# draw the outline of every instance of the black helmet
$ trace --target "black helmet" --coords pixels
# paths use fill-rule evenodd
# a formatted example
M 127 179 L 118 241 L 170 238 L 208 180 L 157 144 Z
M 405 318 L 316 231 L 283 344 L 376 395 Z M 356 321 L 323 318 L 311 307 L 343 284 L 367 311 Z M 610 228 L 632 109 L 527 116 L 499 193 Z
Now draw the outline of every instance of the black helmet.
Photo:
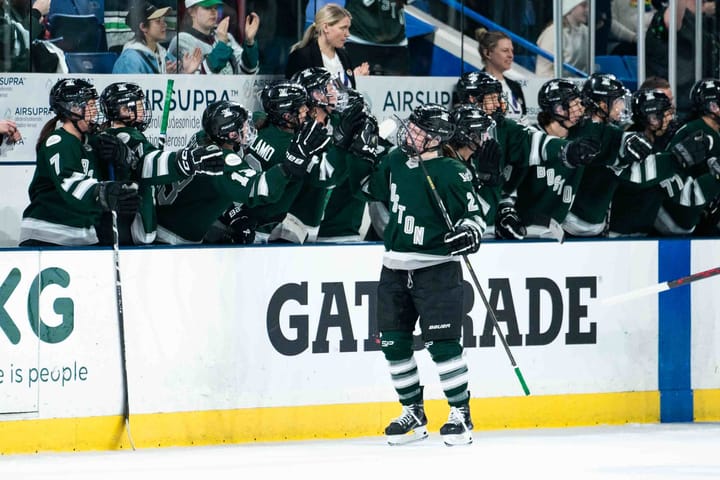
M 234 102 L 225 100 L 221 100 L 211 103 L 205 110 L 202 117 L 202 126 L 207 135 L 216 143 L 226 143 L 244 145 L 251 144 L 254 139 L 255 132 L 254 128 L 249 120 L 249 113 L 241 104 Z
M 79 79 L 68 78 L 57 81 L 50 91 L 49 96 L 49 104 L 51 109 L 59 118 L 74 121 L 84 120 L 86 106 L 89 101 L 98 99 L 97 91 L 94 86 L 85 80 Z M 80 112 L 74 111 L 72 109 L 80 109 Z
M 123 122 L 125 125 L 136 128 L 140 131 L 144 131 L 148 126 L 152 118 L 152 111 L 145 99 L 145 95 L 140 86 L 134 83 L 126 82 L 117 82 L 109 85 L 103 90 L 100 96 L 100 102 L 101 110 L 107 120 Z M 126 107 L 133 113 L 133 117 L 129 119 L 121 113 L 121 108 Z M 142 119 L 138 121 L 138 102 L 141 102 L 143 106 Z
M 717 115 L 717 108 L 720 107 L 720 80 L 710 78 L 706 78 L 695 83 L 690 93 L 690 98 L 693 108 L 702 115 L 707 114 Z
M 657 126 L 661 126 L 666 111 L 674 109 L 672 103 L 665 93 L 659 89 L 642 89 L 633 93 L 632 98 L 632 118 L 633 122 L 643 127 Z
M 553 79 L 543 84 L 538 92 L 538 104 L 541 110 L 554 115 L 554 110 L 555 106 L 560 105 L 565 109 L 569 109 L 569 103 L 576 98 L 581 98 L 581 93 L 575 84 L 570 81 L 562 79 Z
M 490 133 L 495 124 L 494 120 L 484 112 L 481 108 L 474 104 L 463 104 L 456 107 L 451 113 L 451 121 L 455 127 L 455 131 L 450 141 L 453 146 L 459 147 L 473 144 L 480 146 L 485 136 Z
M 599 115 L 607 119 L 609 112 L 604 110 L 600 105 L 600 102 L 604 102 L 609 110 L 616 100 L 623 97 L 629 97 L 629 92 L 619 80 L 612 74 L 607 74 L 597 73 L 590 76 L 585 82 L 582 89 L 583 102 L 585 106 L 591 113 Z
M 330 102 L 322 99 L 314 98 L 313 91 L 319 91 L 326 99 L 329 97 L 328 86 L 332 79 L 332 75 L 325 67 L 310 67 L 294 74 L 291 78 L 291 82 L 298 83 L 304 87 L 307 92 L 310 105 L 325 107 L 330 105 Z
M 408 122 L 412 123 L 425 132 L 427 135 L 421 150 L 417 151 L 416 147 L 409 144 L 415 142 L 408 142 L 407 138 L 413 136 L 407 127 L 398 129 L 398 139 L 397 143 L 404 152 L 410 155 L 418 155 L 429 150 L 428 144 L 436 138 L 441 142 L 445 142 L 451 139 L 455 129 L 450 119 L 450 113 L 446 108 L 438 104 L 425 104 L 415 108 L 408 118 Z M 436 149 L 440 147 L 439 144 L 431 149 Z
M 268 118 L 273 124 L 293 128 L 299 123 L 298 118 L 298 113 L 302 106 L 308 104 L 308 96 L 306 90 L 301 84 L 284 80 L 282 80 L 265 86 L 261 93 L 261 101 L 263 108 L 266 113 Z
M 564 122 L 570 121 L 570 103 L 576 99 L 582 99 L 580 91 L 574 83 L 570 81 L 562 79 L 554 79 L 548 81 L 542 85 L 538 92 L 538 104 L 542 114 L 547 116 L 546 118 L 559 122 L 567 128 Z M 557 112 L 558 105 L 567 113 L 563 115 Z M 545 120 L 540 120 L 541 124 L 544 124 Z
M 502 95 L 502 84 L 492 76 L 484 72 L 465 72 L 458 81 L 456 87 L 459 103 L 470 103 L 469 96 L 475 97 L 480 103 L 485 95 L 496 93 Z

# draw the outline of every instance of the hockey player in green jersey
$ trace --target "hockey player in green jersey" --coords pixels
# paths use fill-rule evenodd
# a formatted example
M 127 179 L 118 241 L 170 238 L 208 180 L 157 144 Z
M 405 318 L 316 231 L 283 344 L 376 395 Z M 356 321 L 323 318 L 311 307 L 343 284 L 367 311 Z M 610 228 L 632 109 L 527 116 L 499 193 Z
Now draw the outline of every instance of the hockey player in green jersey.
M 677 150 L 678 145 L 692 140 L 701 141 L 707 149 L 697 154 L 697 150 L 686 145 L 680 149 L 680 153 L 677 157 L 680 161 L 682 182 L 669 182 L 667 191 L 668 195 L 664 200 L 655 222 L 655 228 L 661 235 L 687 235 L 692 233 L 703 217 L 703 213 L 720 195 L 720 109 L 720 79 L 702 79 L 693 86 L 690 96 L 693 111 L 689 121 L 676 132 L 668 148 Z
M 367 198 L 384 202 L 390 206 L 390 219 L 384 233 L 385 251 L 378 289 L 377 315 L 383 353 L 389 365 L 392 382 L 402 406 L 402 414 L 388 425 L 385 431 L 389 444 L 399 444 L 427 437 L 427 419 L 424 412 L 423 393 L 413 353 L 413 332 L 419 316 L 423 341 L 438 369 L 443 390 L 450 406 L 450 416 L 440 432 L 447 444 L 471 443 L 473 426 L 470 413 L 467 366 L 460 341 L 463 298 L 462 271 L 457 255 L 471 254 L 478 250 L 485 223 L 474 187 L 472 174 L 462 162 L 441 155 L 441 145 L 452 137 L 454 131 L 449 112 L 441 105 L 428 104 L 415 108 L 405 125 L 398 130 L 398 148 L 381 157 L 373 167 L 372 161 L 351 163 L 351 168 L 365 168 L 368 173 L 362 184 L 362 191 Z M 450 233 L 428 185 L 430 177 L 455 226 L 455 232 Z M 430 175 L 427 179 L 420 165 L 421 160 Z
M 570 209 L 585 168 L 584 164 L 575 166 L 558 161 L 529 167 L 517 187 L 517 200 L 515 205 L 522 222 L 527 227 L 527 238 L 547 238 L 562 240 L 564 233 L 561 225 Z M 560 79 L 553 79 L 544 83 L 538 92 L 538 103 L 540 110 L 537 115 L 538 129 L 549 135 L 561 138 L 567 138 L 569 130 L 582 120 L 585 111 L 579 89 L 571 81 Z
M 334 243 L 341 242 L 355 242 L 365 240 L 370 226 L 370 218 L 366 200 L 354 195 L 351 181 L 347 175 L 332 189 L 323 213 L 323 217 L 316 242 Z M 334 128 L 333 135 L 335 147 L 345 155 L 346 161 L 350 162 L 355 161 L 354 155 L 364 156 L 368 155 L 375 156 L 379 155 L 377 141 L 378 127 L 376 119 L 372 115 L 364 97 L 357 90 L 348 89 L 346 93 L 348 97 L 347 104 L 339 114 L 339 120 Z
M 347 174 L 346 152 L 330 143 L 325 151 L 319 157 L 319 164 L 313 167 L 313 173 L 305 180 L 301 189 L 286 216 L 276 230 L 279 240 L 294 243 L 315 242 L 329 197 L 333 188 L 341 182 Z M 332 131 L 335 120 L 331 117 L 337 105 L 346 103 L 344 92 L 340 90 L 329 71 L 322 67 L 311 67 L 296 73 L 291 80 L 302 85 L 307 91 L 310 109 L 307 116 Z
M 455 128 L 454 134 L 449 141 L 444 144 L 443 148 L 448 157 L 456 157 L 464 163 L 473 175 L 473 181 L 480 203 L 482 214 L 486 216 L 492 204 L 496 204 L 499 199 L 497 186 L 501 185 L 502 173 L 500 169 L 501 154 L 499 145 L 494 138 L 495 121 L 478 106 L 473 104 L 461 104 L 453 109 L 451 113 L 451 121 Z
M 319 161 L 318 157 L 329 142 L 328 132 L 318 122 L 306 122 L 295 137 L 285 153 L 285 161 L 260 172 L 243 159 L 243 149 L 254 141 L 255 130 L 250 120 L 249 112 L 238 103 L 223 100 L 209 104 L 202 116 L 203 131 L 196 133 L 190 144 L 205 145 L 213 144 L 222 149 L 225 166 L 223 174 L 216 176 L 196 176 L 159 188 L 157 196 L 158 240 L 163 243 L 174 244 L 200 243 L 214 221 L 234 202 L 245 204 L 250 208 L 277 201 L 292 178 L 306 176 L 311 163 Z
M 56 245 L 71 246 L 93 245 L 99 243 L 95 225 L 103 211 L 114 210 L 120 214 L 134 214 L 139 204 L 137 185 L 107 180 L 107 159 L 100 158 L 88 141 L 96 130 L 98 118 L 97 91 L 90 83 L 80 79 L 60 79 L 51 89 L 49 95 L 49 105 L 55 116 L 45 124 L 39 137 L 36 149 L 37 155 L 35 172 L 29 188 L 30 204 L 23 213 L 20 235 L 20 246 Z M 59 121 L 61 126 L 56 128 Z
M 641 89 L 632 94 L 632 107 L 633 123 L 628 130 L 640 133 L 651 145 L 651 152 L 640 161 L 632 164 L 629 168 L 629 175 L 622 175 L 612 199 L 608 233 L 609 237 L 626 236 L 645 236 L 653 233 L 655 219 L 663 200 L 667 196 L 666 187 L 677 181 L 682 182 L 682 178 L 676 172 L 676 162 L 670 151 L 665 151 L 666 142 L 665 138 L 673 120 L 674 110 L 671 100 L 662 89 Z M 692 146 L 683 147 L 688 154 Z
M 138 183 L 142 202 L 138 213 L 128 219 L 120 215 L 118 220 L 119 224 L 120 243 L 143 244 L 152 244 L 156 236 L 155 185 L 167 184 L 186 179 L 196 174 L 221 174 L 224 167 L 222 153 L 216 148 L 212 151 L 202 148 L 185 148 L 177 152 L 166 152 L 152 144 L 143 133 L 152 120 L 151 112 L 145 100 L 145 96 L 140 86 L 129 82 L 116 82 L 107 86 L 100 95 L 100 107 L 107 123 L 103 134 L 96 136 L 96 142 L 101 150 L 106 150 L 108 156 L 116 156 L 117 146 L 108 140 L 108 136 L 119 140 L 131 150 L 132 159 L 124 165 L 119 165 L 115 172 L 116 179 L 130 180 Z
M 591 165 L 586 167 L 576 193 L 572 206 L 563 223 L 564 230 L 571 236 L 602 236 L 606 234 L 608 213 L 613 195 L 617 187 L 620 175 L 628 173 L 627 167 L 632 163 L 640 161 L 650 152 L 651 146 L 642 136 L 632 132 L 625 132 L 621 126 L 630 118 L 631 109 L 629 92 L 620 81 L 610 74 L 594 74 L 583 83 L 582 94 L 586 110 L 586 118 L 570 129 L 569 138 L 590 138 L 596 140 L 602 147 L 596 161 Z
M 266 171 L 277 165 L 282 165 L 286 160 L 285 154 L 298 130 L 305 121 L 308 110 L 308 97 L 303 85 L 286 80 L 280 80 L 265 86 L 259 95 L 264 112 L 258 112 L 257 137 L 247 149 L 245 161 L 259 171 Z M 230 207 L 214 226 L 214 230 L 225 232 L 212 242 L 233 243 L 266 243 L 276 241 L 280 236 L 276 228 L 284 218 L 291 207 L 303 184 L 305 176 L 292 177 L 280 197 L 274 202 L 252 207 L 236 204 Z
M 526 233 L 525 228 L 520 221 L 514 206 L 516 184 L 506 183 L 513 175 L 514 170 L 523 170 L 530 166 L 543 164 L 549 161 L 561 161 L 573 166 L 589 164 L 597 154 L 597 145 L 582 139 L 571 142 L 550 136 L 532 127 L 521 125 L 511 119 L 504 118 L 506 108 L 500 82 L 485 72 L 471 72 L 462 75 L 457 84 L 456 90 L 458 102 L 477 104 L 496 121 L 496 135 L 502 154 L 500 167 L 506 180 L 497 186 L 499 203 L 492 205 L 487 217 L 489 227 L 485 234 L 504 239 L 523 239 Z M 521 178 L 522 174 L 515 177 Z

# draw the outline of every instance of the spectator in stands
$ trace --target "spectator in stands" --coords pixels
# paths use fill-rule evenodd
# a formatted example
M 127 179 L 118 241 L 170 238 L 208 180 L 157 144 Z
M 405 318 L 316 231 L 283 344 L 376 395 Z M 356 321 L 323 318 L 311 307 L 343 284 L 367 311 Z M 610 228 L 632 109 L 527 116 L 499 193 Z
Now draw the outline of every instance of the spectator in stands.
M 589 68 L 589 32 L 587 24 L 588 14 L 588 5 L 586 0 L 563 0 L 563 48 L 562 61 L 573 66 L 579 70 L 587 72 Z M 551 23 L 539 36 L 536 43 L 541 48 L 553 54 L 555 47 L 555 25 Z M 553 63 L 538 55 L 535 72 L 538 76 L 548 77 L 554 76 Z M 562 76 L 574 76 L 567 73 Z
M 0 71 L 27 72 L 32 71 L 30 45 L 33 40 L 41 37 L 45 30 L 41 22 L 42 17 L 48 14 L 51 0 L 37 0 L 31 4 L 29 0 L 8 0 L 0 3 Z
M 245 11 L 255 11 L 263 20 L 263 27 L 258 33 L 256 39 L 262 47 L 260 51 L 260 74 L 283 75 L 291 47 L 301 37 L 305 27 L 305 12 L 310 0 L 293 1 L 279 0 L 245 0 Z
M 610 53 L 614 55 L 637 55 L 637 21 L 638 17 L 637 0 L 612 0 L 611 4 L 613 25 L 612 24 L 613 41 L 610 46 Z M 652 8 L 646 3 L 643 18 L 643 23 L 644 27 L 642 33 L 644 35 L 650 23 L 653 16 Z
M 259 27 L 260 20 L 258 15 L 253 12 L 246 17 L 244 30 L 245 36 L 242 47 L 229 31 L 229 17 L 219 19 L 218 6 L 223 5 L 222 0 L 185 0 L 186 9 L 181 30 L 171 43 L 168 50 L 179 58 L 183 58 L 187 54 L 192 54 L 196 48 L 200 48 L 204 59 L 194 73 L 205 74 L 256 74 L 259 69 L 259 50 L 255 40 Z
M 511 39 L 504 33 L 497 31 L 490 32 L 483 28 L 478 28 L 474 34 L 478 42 L 478 49 L 484 64 L 484 71 L 488 73 L 501 83 L 507 107 L 506 116 L 518 121 L 527 114 L 524 95 L 520 83 L 505 77 L 504 73 L 512 68 L 514 53 L 513 45 Z
M 178 66 L 182 67 L 182 73 L 192 73 L 196 71 L 202 61 L 202 51 L 197 46 L 192 53 L 185 53 L 182 62 L 178 62 L 160 43 L 166 40 L 167 28 L 165 17 L 171 9 L 167 7 L 159 8 L 148 2 L 142 0 L 131 7 L 128 17 L 128 23 L 131 27 L 135 35 L 133 40 L 125 44 L 122 52 L 113 67 L 113 73 L 128 73 L 161 74 L 178 72 Z
M 307 28 L 302 39 L 291 48 L 285 72 L 286 77 L 290 78 L 296 73 L 311 67 L 324 67 L 344 84 L 353 88 L 356 88 L 355 75 L 369 75 L 369 64 L 365 62 L 354 68 L 349 55 L 343 48 L 349 35 L 352 17 L 349 11 L 333 3 L 329 3 L 317 11 L 314 22 Z
M 695 0 L 678 0 L 675 24 L 677 31 L 677 71 L 676 93 L 678 118 L 682 123 L 691 112 L 692 108 L 689 95 L 691 89 L 695 82 Z M 668 30 L 671 24 L 670 13 L 666 5 L 657 4 L 658 9 L 654 15 L 646 35 L 646 76 L 654 75 L 668 78 Z M 703 67 L 702 76 L 707 77 L 715 77 L 718 73 L 714 67 L 716 63 L 713 57 L 719 46 L 715 29 L 710 22 L 704 22 L 702 37 L 702 63 Z M 704 1 L 702 8 L 703 15 L 710 17 L 715 15 L 715 1 Z
M 379 0 L 346 0 L 345 7 L 352 15 L 353 20 L 350 26 L 350 36 L 346 44 L 346 48 L 351 58 L 364 59 L 370 64 L 370 70 L 372 74 L 389 75 L 408 75 L 410 65 L 408 43 L 405 28 L 404 7 L 407 0 L 401 0 L 386 2 Z

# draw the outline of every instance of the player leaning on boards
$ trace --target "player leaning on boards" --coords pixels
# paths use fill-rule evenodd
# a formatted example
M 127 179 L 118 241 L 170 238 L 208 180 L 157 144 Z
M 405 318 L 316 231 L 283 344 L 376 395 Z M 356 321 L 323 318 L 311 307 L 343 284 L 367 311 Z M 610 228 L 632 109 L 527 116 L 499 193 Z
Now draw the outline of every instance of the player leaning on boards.
M 116 179 L 130 180 L 138 183 L 142 202 L 139 210 L 135 215 L 119 217 L 120 244 L 152 244 L 156 237 L 156 217 L 154 197 L 156 185 L 163 185 L 186 179 L 198 174 L 221 175 L 224 167 L 224 161 L 221 150 L 217 147 L 193 146 L 184 148 L 175 152 L 165 151 L 151 143 L 143 133 L 152 120 L 151 111 L 146 102 L 144 93 L 138 84 L 127 82 L 116 82 L 107 86 L 100 95 L 100 106 L 107 122 L 103 134 L 97 136 L 96 146 L 108 156 L 118 159 L 118 166 L 114 172 Z M 118 154 L 123 150 L 116 147 L 118 140 L 128 147 L 131 153 L 129 157 Z
M 92 146 L 91 141 L 97 128 L 98 113 L 96 89 L 89 83 L 80 79 L 60 79 L 51 89 L 49 95 L 49 107 L 56 115 L 45 124 L 39 137 L 36 149 L 36 169 L 29 188 L 30 204 L 23 213 L 19 242 L 21 246 L 82 246 L 99 244 L 95 226 L 103 211 L 115 210 L 119 213 L 134 214 L 139 204 L 137 185 L 123 182 L 108 181 L 108 164 L 115 158 L 103 158 Z M 56 128 L 58 121 L 62 125 Z
M 459 255 L 477 252 L 485 224 L 480 207 L 480 201 L 474 189 L 472 173 L 458 159 L 441 156 L 441 144 L 450 139 L 454 131 L 449 112 L 441 105 L 427 104 L 416 108 L 398 134 L 398 147 L 376 161 L 368 155 L 350 165 L 364 169 L 367 175 L 360 174 L 362 191 L 368 199 L 386 202 L 390 207 L 390 219 L 384 233 L 385 250 L 378 289 L 377 315 L 383 353 L 388 362 L 392 381 L 402 407 L 402 414 L 390 423 L 385 430 L 390 445 L 405 443 L 427 437 L 427 419 L 424 412 L 423 392 L 413 351 L 413 332 L 419 316 L 422 339 L 438 369 L 442 387 L 450 407 L 450 416 L 439 432 L 448 445 L 465 444 L 472 442 L 468 381 L 468 369 L 460 342 L 463 298 L 462 272 Z M 455 227 L 455 231 L 451 233 L 428 186 L 429 178 L 433 181 Z M 429 173 L 428 179 L 423 171 L 423 164 Z
M 330 141 L 327 131 L 316 122 L 306 122 L 294 138 L 285 154 L 285 161 L 264 171 L 258 171 L 244 159 L 244 149 L 253 142 L 256 133 L 248 111 L 238 103 L 222 100 L 210 104 L 203 113 L 202 122 L 203 130 L 195 134 L 189 143 L 193 145 L 216 145 L 222 149 L 225 167 L 221 176 L 197 176 L 163 186 L 157 193 L 158 241 L 169 244 L 184 244 L 201 243 L 213 222 L 234 202 L 246 204 L 249 208 L 277 201 L 292 180 L 307 175 L 309 166 Z

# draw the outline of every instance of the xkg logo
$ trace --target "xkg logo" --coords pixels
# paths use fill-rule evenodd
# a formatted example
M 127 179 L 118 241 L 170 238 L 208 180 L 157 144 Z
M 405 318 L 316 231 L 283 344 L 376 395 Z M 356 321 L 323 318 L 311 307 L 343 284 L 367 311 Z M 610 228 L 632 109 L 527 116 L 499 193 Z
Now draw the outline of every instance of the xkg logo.
M 52 267 L 42 270 L 33 280 L 27 294 L 27 320 L 32 330 L 41 341 L 52 344 L 61 342 L 70 336 L 74 328 L 74 304 L 71 298 L 65 297 L 57 297 L 52 304 L 54 312 L 62 317 L 62 322 L 56 326 L 50 326 L 45 323 L 40 316 L 40 301 L 43 290 L 49 286 L 56 285 L 63 288 L 67 288 L 70 282 L 70 275 L 61 268 Z M 12 344 L 18 344 L 21 338 L 21 334 L 18 325 L 17 319 L 13 319 L 6 309 L 7 302 L 15 292 L 21 280 L 21 271 L 17 268 L 12 268 L 0 286 L 0 328 Z

